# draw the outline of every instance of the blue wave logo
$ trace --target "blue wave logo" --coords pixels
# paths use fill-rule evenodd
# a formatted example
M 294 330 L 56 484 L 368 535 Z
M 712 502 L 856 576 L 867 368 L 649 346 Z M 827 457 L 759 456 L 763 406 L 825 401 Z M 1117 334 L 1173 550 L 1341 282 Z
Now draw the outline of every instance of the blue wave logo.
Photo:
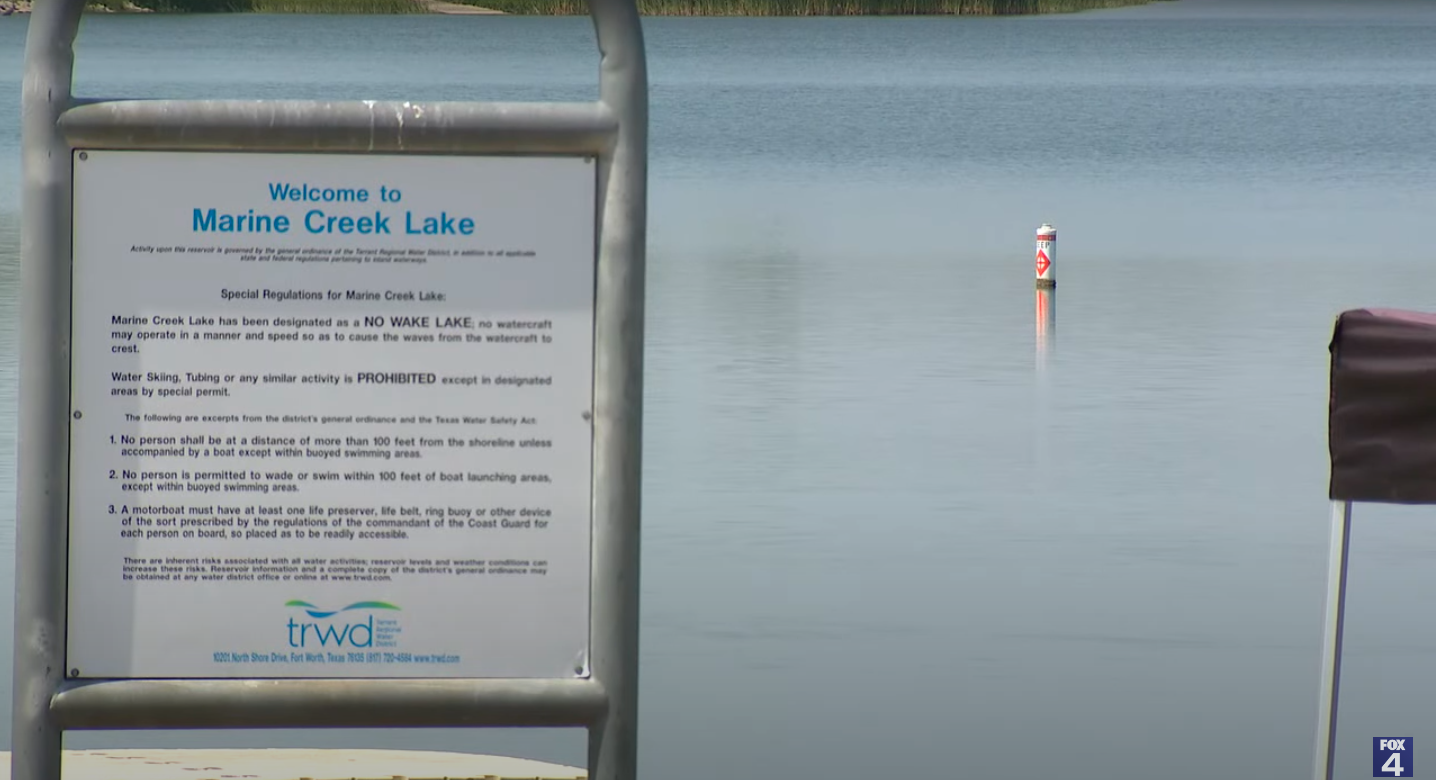
M 337 610 L 326 610 L 308 602 L 300 600 L 290 600 L 285 603 L 286 607 L 302 608 L 311 617 L 317 619 L 325 619 L 341 613 L 356 610 L 390 610 L 399 611 L 401 607 L 382 601 L 366 601 L 356 602 Z

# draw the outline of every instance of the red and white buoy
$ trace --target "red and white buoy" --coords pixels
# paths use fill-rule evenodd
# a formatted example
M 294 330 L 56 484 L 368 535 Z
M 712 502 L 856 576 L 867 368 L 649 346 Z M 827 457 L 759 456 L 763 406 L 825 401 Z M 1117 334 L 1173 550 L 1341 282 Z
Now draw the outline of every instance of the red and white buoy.
M 1054 289 L 1056 285 L 1056 229 L 1049 224 L 1044 223 L 1036 232 L 1036 250 L 1035 257 L 1036 287 L 1040 289 Z

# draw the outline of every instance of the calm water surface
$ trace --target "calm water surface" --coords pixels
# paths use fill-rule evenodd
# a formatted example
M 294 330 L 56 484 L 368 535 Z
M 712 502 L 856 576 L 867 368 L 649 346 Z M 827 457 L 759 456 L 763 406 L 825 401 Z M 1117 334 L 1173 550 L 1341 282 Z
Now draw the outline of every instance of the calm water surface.
M 1187 0 L 1114 12 L 1027 19 L 648 20 L 653 108 L 644 586 L 642 774 L 648 778 L 815 777 L 1306 778 L 1315 716 L 1326 536 L 1326 346 L 1338 311 L 1364 305 L 1436 308 L 1428 282 L 1436 252 L 1428 234 L 1436 201 L 1436 5 L 1427 3 L 1271 4 Z M 107 17 L 87 17 L 78 43 L 77 90 L 86 96 L 587 99 L 596 96 L 596 56 L 587 20 L 513 18 Z M 1436 579 L 1435 512 L 1359 511 L 1344 696 L 1342 776 L 1363 776 L 1371 736 L 1411 736 L 1430 745 L 1436 633 L 1426 610 Z M 0 544 L 0 585 L 12 588 L 18 95 L 25 19 L 0 19 Z M 83 735 L 72 744 L 376 745 L 509 752 L 578 764 L 584 748 L 577 732 L 430 732 Z M 1045 220 L 1061 229 L 1058 337 L 1043 357 L 1034 353 L 1031 231 Z

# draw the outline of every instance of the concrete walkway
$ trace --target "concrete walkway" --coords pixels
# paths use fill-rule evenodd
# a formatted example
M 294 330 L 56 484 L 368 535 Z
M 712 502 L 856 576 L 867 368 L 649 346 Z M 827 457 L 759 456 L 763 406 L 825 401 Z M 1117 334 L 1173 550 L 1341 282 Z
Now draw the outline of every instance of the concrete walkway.
M 249 749 L 229 750 L 207 749 L 168 750 L 65 750 L 61 771 L 66 780 L 427 780 L 581 780 L 588 776 L 585 769 L 518 758 L 427 751 L 340 749 Z M 0 751 L 0 780 L 10 780 L 10 753 Z

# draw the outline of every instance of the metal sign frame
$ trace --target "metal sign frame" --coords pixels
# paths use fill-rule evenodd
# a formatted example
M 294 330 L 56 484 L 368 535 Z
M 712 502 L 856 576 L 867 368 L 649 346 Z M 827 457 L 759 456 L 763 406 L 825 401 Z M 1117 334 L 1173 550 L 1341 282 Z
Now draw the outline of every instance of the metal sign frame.
M 13 780 L 60 780 L 63 731 L 70 729 L 186 729 L 452 727 L 585 727 L 589 734 L 588 769 L 591 780 L 631 780 L 636 774 L 638 679 L 641 443 L 647 183 L 648 86 L 643 34 L 635 0 L 588 0 L 600 54 L 599 101 L 578 103 L 171 100 L 83 100 L 72 97 L 73 47 L 85 0 L 37 0 L 28 25 L 22 103 L 21 331 L 12 754 Z M 595 285 L 590 655 L 588 673 L 571 679 L 297 679 L 77 680 L 66 677 L 66 648 L 71 319 L 72 152 L 83 149 L 458 154 L 594 154 L 599 160 L 598 236 Z

